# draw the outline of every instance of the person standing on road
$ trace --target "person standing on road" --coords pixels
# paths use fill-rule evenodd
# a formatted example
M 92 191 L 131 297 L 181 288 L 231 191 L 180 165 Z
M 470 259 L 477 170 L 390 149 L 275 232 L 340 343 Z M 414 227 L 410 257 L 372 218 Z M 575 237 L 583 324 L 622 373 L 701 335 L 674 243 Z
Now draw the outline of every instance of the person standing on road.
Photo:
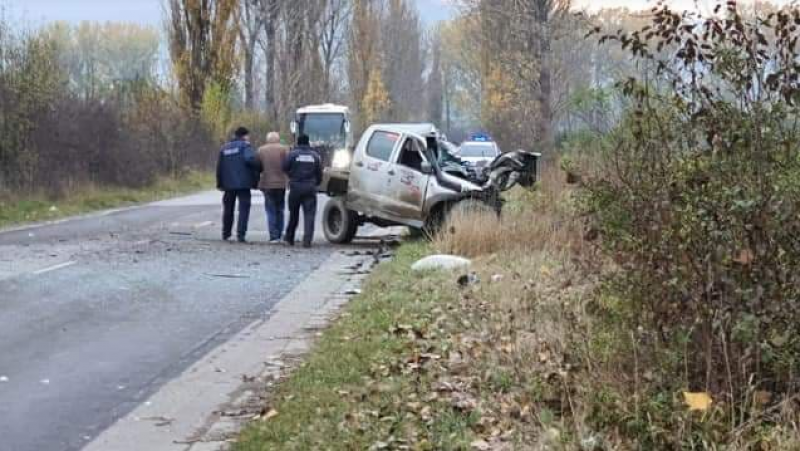
M 223 199 L 223 221 L 222 239 L 226 241 L 231 238 L 234 219 L 234 211 L 237 200 L 239 204 L 239 215 L 237 229 L 237 238 L 240 243 L 245 243 L 248 226 L 251 204 L 251 190 L 257 187 L 261 169 L 259 161 L 250 143 L 249 131 L 245 127 L 241 127 L 235 131 L 233 140 L 223 146 L 219 154 L 216 176 L 218 189 L 224 192 Z
M 267 137 L 267 144 L 259 149 L 258 156 L 263 169 L 259 186 L 264 195 L 265 201 L 265 208 L 271 244 L 279 243 L 282 238 L 284 229 L 284 217 L 286 206 L 286 191 L 288 180 L 282 166 L 289 153 L 288 147 L 280 144 L 280 135 L 276 132 L 270 132 Z
M 289 209 L 290 215 L 288 227 L 286 233 L 285 240 L 290 246 L 294 246 L 296 230 L 299 224 L 300 209 L 303 209 L 304 234 L 303 239 L 303 247 L 311 247 L 314 234 L 318 186 L 322 183 L 323 172 L 321 159 L 318 153 L 310 147 L 309 137 L 305 135 L 300 135 L 297 140 L 297 145 L 283 162 L 283 169 L 289 178 Z

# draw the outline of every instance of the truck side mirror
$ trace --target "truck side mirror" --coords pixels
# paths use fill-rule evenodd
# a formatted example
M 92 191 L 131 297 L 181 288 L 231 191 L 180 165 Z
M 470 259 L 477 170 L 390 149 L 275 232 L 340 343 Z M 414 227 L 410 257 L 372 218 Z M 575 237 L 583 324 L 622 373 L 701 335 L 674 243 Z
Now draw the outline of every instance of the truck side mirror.
M 421 164 L 420 168 L 422 173 L 424 174 L 428 174 L 428 175 L 433 173 L 433 168 L 432 164 L 424 160 Z
M 296 121 L 292 121 L 290 124 L 290 130 L 292 134 L 296 135 L 297 133 L 298 125 Z
M 347 121 L 345 121 L 344 126 L 345 133 L 348 133 L 348 135 L 351 131 L 351 124 L 349 120 Z

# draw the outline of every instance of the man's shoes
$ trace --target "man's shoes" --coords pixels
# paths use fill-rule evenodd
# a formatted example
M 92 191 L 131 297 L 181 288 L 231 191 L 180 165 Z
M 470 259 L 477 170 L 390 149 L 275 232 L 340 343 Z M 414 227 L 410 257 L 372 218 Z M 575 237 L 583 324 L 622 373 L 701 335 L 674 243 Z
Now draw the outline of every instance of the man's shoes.
M 247 243 L 247 241 L 245 237 L 238 237 L 237 239 L 238 243 L 245 244 Z
M 224 241 L 228 241 L 232 238 L 230 237 L 232 236 L 228 235 L 223 234 L 222 236 L 222 240 Z
M 312 247 L 312 244 L 310 243 L 304 242 L 302 247 L 307 249 Z
M 280 239 L 271 239 L 269 242 L 270 245 L 277 245 L 281 244 L 282 240 Z
M 285 239 L 284 241 L 288 246 L 293 247 L 295 245 L 294 240 Z

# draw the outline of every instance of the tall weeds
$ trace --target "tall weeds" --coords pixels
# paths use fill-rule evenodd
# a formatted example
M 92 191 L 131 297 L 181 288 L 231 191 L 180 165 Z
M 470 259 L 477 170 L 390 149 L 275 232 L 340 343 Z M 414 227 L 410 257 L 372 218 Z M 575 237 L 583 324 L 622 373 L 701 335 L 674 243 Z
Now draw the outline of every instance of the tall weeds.
M 542 172 L 542 179 L 535 191 L 519 189 L 512 191 L 500 219 L 491 212 L 466 212 L 456 211 L 448 219 L 448 223 L 434 239 L 434 248 L 441 252 L 474 257 L 488 256 L 493 254 L 511 256 L 539 251 L 555 252 L 581 249 L 584 245 L 581 236 L 580 222 L 572 212 L 572 203 L 570 190 L 563 177 L 554 165 L 546 165 Z

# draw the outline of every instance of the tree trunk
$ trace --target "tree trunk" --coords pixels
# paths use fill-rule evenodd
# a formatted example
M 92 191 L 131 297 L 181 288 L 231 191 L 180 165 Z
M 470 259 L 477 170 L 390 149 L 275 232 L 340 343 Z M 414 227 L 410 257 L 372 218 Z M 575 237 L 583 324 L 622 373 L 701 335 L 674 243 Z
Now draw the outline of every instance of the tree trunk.
M 538 32 L 530 34 L 532 38 L 539 40 L 531 47 L 537 49 L 539 66 L 537 99 L 538 115 L 536 119 L 535 132 L 543 153 L 553 150 L 554 146 L 554 140 L 552 128 L 553 123 L 552 100 L 552 71 L 551 12 L 552 6 L 547 2 L 538 3 L 534 9 L 534 18 L 537 24 Z
M 255 49 L 255 39 L 251 39 L 248 43 L 248 47 L 244 56 L 244 75 L 245 105 L 246 109 L 252 111 L 255 105 L 254 71 Z
M 274 73 L 276 65 L 276 22 L 278 18 L 277 4 L 272 0 L 268 0 L 266 10 L 265 35 L 266 39 L 265 58 L 266 62 L 265 75 L 265 106 L 268 118 L 274 124 L 278 121 L 278 115 L 276 101 L 275 82 L 276 78 Z
M 551 151 L 554 147 L 554 139 L 552 127 L 553 122 L 552 101 L 552 90 L 551 69 L 549 63 L 549 52 L 543 54 L 542 65 L 539 75 L 539 88 L 538 99 L 539 115 L 536 128 L 537 136 L 544 151 Z

